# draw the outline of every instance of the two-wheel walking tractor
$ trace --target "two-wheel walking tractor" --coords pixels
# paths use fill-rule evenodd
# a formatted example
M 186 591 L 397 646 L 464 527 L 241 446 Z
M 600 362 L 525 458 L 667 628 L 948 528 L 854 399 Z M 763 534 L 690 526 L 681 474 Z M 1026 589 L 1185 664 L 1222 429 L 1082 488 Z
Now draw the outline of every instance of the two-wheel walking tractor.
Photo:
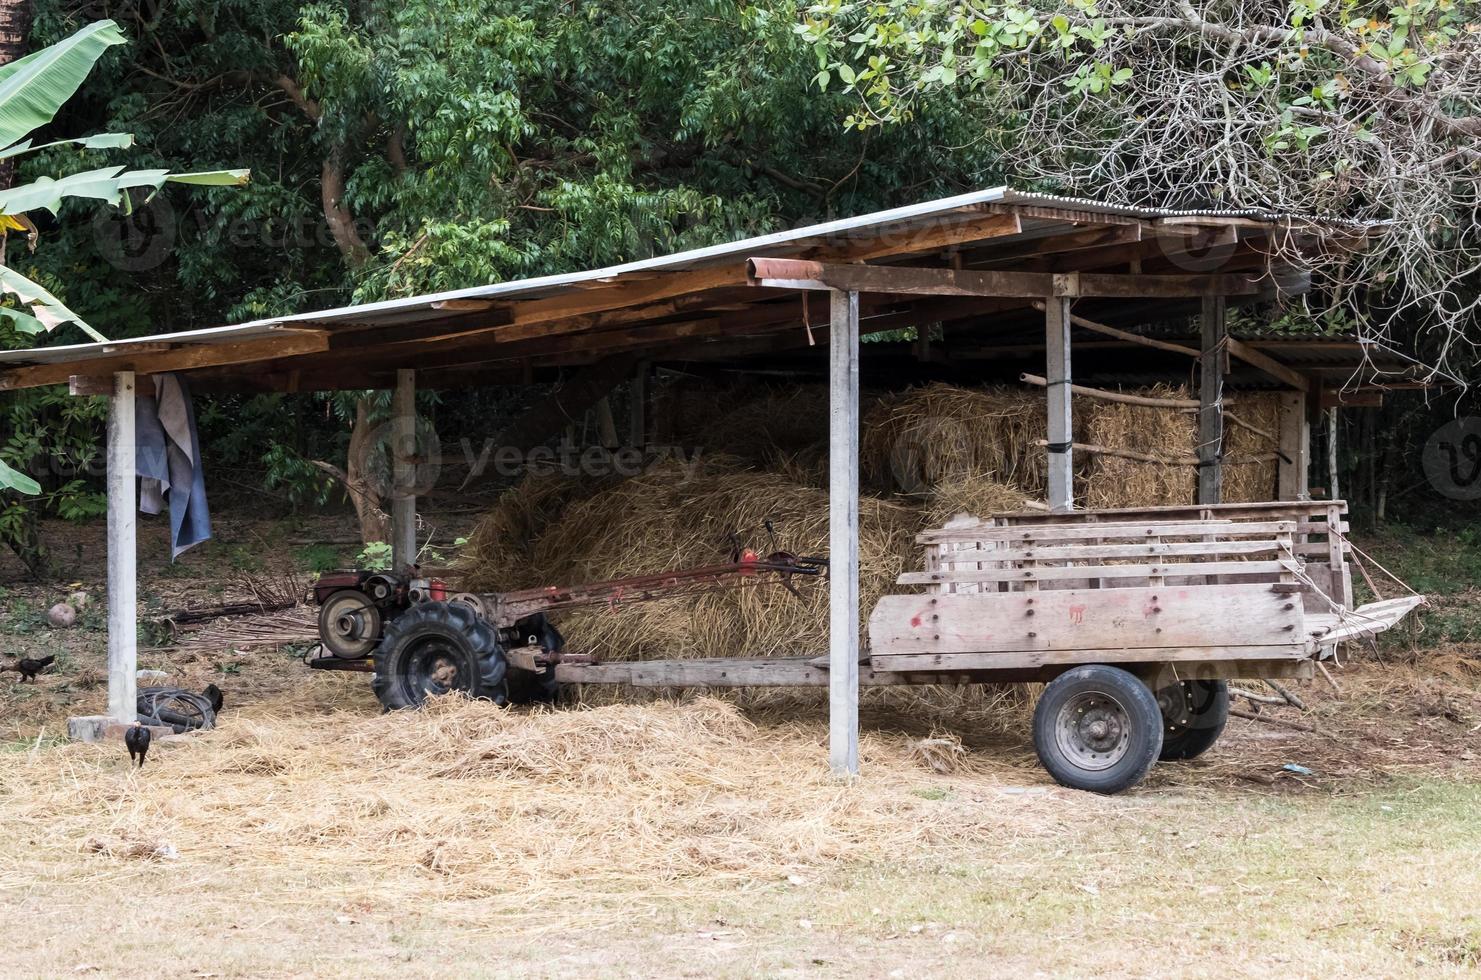
M 1424 599 L 1416 594 L 1354 606 L 1342 501 L 1214 505 L 1002 515 L 989 520 L 962 518 L 917 536 L 925 551 L 924 567 L 897 580 L 920 591 L 882 597 L 869 617 L 868 644 L 859 671 L 861 685 L 1043 682 L 1033 719 L 1033 740 L 1041 763 L 1058 782 L 1071 787 L 1112 794 L 1137 784 L 1158 760 L 1191 760 L 1215 744 L 1229 716 L 1228 680 L 1236 678 L 1306 678 L 1343 643 L 1365 639 L 1394 625 Z M 827 561 L 778 552 L 762 558 L 746 550 L 723 564 L 579 586 L 478 594 L 450 592 L 440 580 L 369 572 L 335 573 L 316 584 L 324 655 L 314 666 L 371 670 L 376 693 L 387 709 L 416 706 L 432 695 L 456 691 L 498 702 L 551 700 L 561 684 L 620 684 L 665 687 L 826 686 L 827 657 L 685 659 L 602 663 L 564 650 L 563 638 L 546 616 L 567 609 L 663 599 L 728 588 L 785 585 L 823 575 Z

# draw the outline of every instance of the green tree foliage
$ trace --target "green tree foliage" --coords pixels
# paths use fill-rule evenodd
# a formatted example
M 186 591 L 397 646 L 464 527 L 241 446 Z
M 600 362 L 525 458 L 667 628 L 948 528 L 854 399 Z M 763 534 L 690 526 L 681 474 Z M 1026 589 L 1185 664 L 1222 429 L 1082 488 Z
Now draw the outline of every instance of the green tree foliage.
M 275 0 L 199 0 L 170 4 L 126 2 L 108 8 L 131 43 L 107 49 L 89 83 L 64 108 L 55 125 L 60 134 L 132 132 L 131 167 L 193 170 L 249 166 L 253 182 L 231 192 L 186 193 L 169 187 L 126 219 L 66 201 L 26 272 L 113 338 L 130 337 L 624 261 L 983 186 L 1000 178 L 995 159 L 950 92 L 918 112 L 910 128 L 846 133 L 837 123 L 853 99 L 815 86 L 815 55 L 794 29 L 801 13 L 794 1 L 644 0 L 575 4 L 553 0 L 424 0 L 305 4 Z M 222 395 L 202 405 L 201 422 L 213 463 L 263 465 L 262 446 L 276 445 L 265 462 L 290 496 L 311 503 L 323 489 L 304 459 L 344 459 L 356 411 L 298 396 L 245 398 Z M 84 25 L 71 2 L 39 0 L 32 47 L 62 39 Z M 21 179 L 56 172 L 64 146 L 22 160 Z M 32 344 L 0 323 L 0 345 Z M 438 410 L 457 414 L 469 396 L 450 400 Z
M 1436 367 L 1458 376 L 1469 364 L 1481 290 L 1481 7 L 1469 0 L 1262 0 L 1192 3 L 1181 0 L 1019 0 L 984 4 L 969 0 L 823 0 L 809 7 L 799 32 L 817 51 L 819 87 L 856 95 L 846 125 L 865 131 L 914 120 L 945 94 L 963 99 L 983 139 L 998 149 L 1015 175 L 1065 190 L 1136 203 L 1178 207 L 1250 207 L 1352 219 L 1367 224 L 1369 247 L 1355 256 L 1338 251 L 1316 262 L 1320 297 L 1334 306 L 1344 304 L 1368 340 L 1413 349 L 1424 332 Z

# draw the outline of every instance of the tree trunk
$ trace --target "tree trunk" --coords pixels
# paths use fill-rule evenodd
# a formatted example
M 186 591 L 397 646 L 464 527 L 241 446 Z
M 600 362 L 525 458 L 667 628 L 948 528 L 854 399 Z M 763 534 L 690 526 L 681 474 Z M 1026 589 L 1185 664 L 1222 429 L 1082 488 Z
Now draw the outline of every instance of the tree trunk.
M 380 496 L 369 474 L 369 456 L 374 428 L 369 421 L 370 399 L 362 397 L 356 402 L 356 416 L 347 455 L 346 483 L 360 523 L 362 540 L 365 545 L 375 541 L 388 542 L 390 533 L 387 513 L 382 509 Z

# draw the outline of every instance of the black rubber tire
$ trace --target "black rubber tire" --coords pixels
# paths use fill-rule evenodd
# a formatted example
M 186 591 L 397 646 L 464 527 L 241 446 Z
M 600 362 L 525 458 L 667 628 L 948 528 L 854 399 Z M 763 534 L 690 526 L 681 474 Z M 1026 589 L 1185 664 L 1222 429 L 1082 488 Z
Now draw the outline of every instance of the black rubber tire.
M 1227 725 L 1229 714 L 1228 682 L 1221 680 L 1187 680 L 1167 686 L 1157 692 L 1157 698 L 1163 718 L 1163 744 L 1160 759 L 1164 761 L 1181 761 L 1196 758 L 1214 745 Z
M 1055 780 L 1066 787 L 1104 794 L 1119 793 L 1138 784 L 1156 763 L 1162 747 L 1162 718 L 1155 695 L 1138 677 L 1122 669 L 1105 665 L 1087 665 L 1074 668 L 1051 681 L 1042 693 L 1033 716 L 1033 739 L 1040 762 Z M 1080 748 L 1083 765 L 1071 744 L 1087 729 L 1072 727 L 1098 716 L 1114 718 L 1109 737 L 1117 742 L 1100 755 L 1093 753 L 1094 744 Z M 1096 765 L 1089 765 L 1091 755 L 1096 757 Z M 1102 756 L 1115 759 L 1103 762 Z
M 509 702 L 513 704 L 556 703 L 559 697 L 559 686 L 555 678 L 555 670 L 548 667 L 541 673 L 511 667 L 506 680 Z M 564 649 L 564 638 L 544 614 L 535 614 L 520 621 L 515 627 L 526 642 L 532 636 L 538 638 L 538 645 L 547 652 L 558 652 Z
M 459 689 L 470 697 L 487 699 L 501 705 L 508 702 L 506 686 L 507 662 L 495 629 L 462 603 L 424 602 L 415 605 L 387 625 L 384 636 L 375 653 L 372 685 L 378 699 L 388 711 L 420 706 L 431 695 Z M 425 678 L 425 659 L 434 655 L 440 658 L 457 673 L 448 686 Z

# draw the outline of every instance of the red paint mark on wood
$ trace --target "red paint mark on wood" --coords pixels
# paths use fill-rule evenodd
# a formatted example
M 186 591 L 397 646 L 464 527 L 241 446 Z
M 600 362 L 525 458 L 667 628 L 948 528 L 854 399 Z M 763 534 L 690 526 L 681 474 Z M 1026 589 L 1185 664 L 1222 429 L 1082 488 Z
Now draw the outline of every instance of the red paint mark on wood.
M 919 628 L 922 624 L 922 616 L 918 614 L 911 618 L 910 623 L 911 627 Z
M 1072 624 L 1082 624 L 1087 606 L 1082 604 L 1069 606 L 1069 617 Z

